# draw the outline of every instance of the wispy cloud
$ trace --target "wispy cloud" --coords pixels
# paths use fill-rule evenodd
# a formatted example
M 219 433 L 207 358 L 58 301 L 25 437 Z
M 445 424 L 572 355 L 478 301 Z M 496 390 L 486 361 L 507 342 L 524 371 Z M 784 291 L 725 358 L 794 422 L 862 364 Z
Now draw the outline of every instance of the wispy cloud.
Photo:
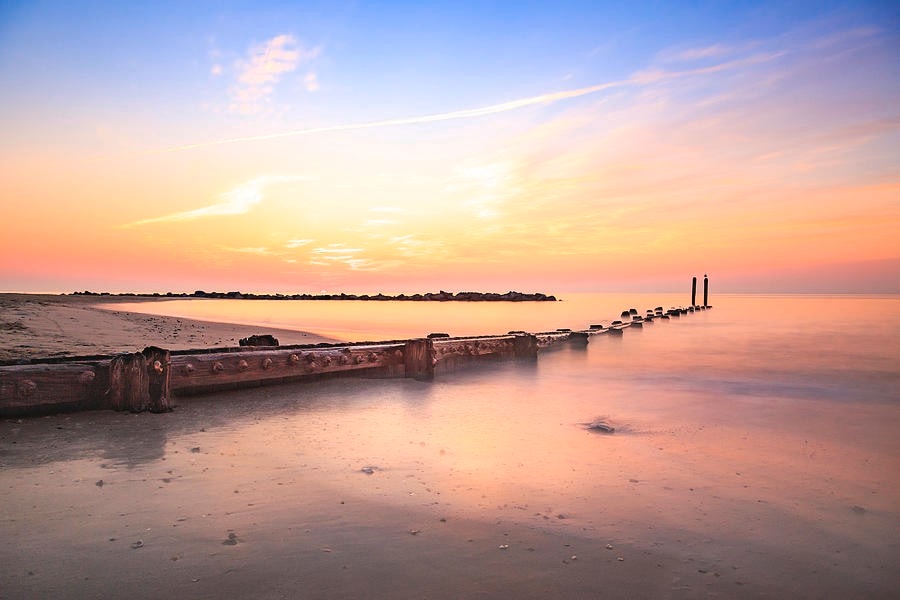
M 293 239 L 287 241 L 284 245 L 285 248 L 290 249 L 294 249 L 311 244 L 315 240 L 309 239 Z
M 677 71 L 669 71 L 662 69 L 650 69 L 638 72 L 626 79 L 517 99 L 502 103 L 469 109 L 433 114 L 360 123 L 327 126 L 293 130 L 268 134 L 238 137 L 177 146 L 166 148 L 163 152 L 171 152 L 251 141 L 259 141 L 289 137 L 324 133 L 421 124 L 482 117 L 533 106 L 550 104 L 623 87 L 636 87 L 650 85 L 662 81 L 709 74 L 748 65 L 770 61 L 781 57 L 780 52 L 758 54 L 743 58 L 700 68 Z
M 358 257 L 357 255 L 365 251 L 363 248 L 346 247 L 343 243 L 334 243 L 326 246 L 314 248 L 310 251 L 311 257 L 308 263 L 317 266 L 331 267 L 342 264 L 352 270 L 358 271 L 367 270 L 378 270 L 380 267 L 377 263 L 367 258 Z
M 464 198 L 461 205 L 472 214 L 481 219 L 493 218 L 499 216 L 498 208 L 501 203 L 518 192 L 511 176 L 514 170 L 513 165 L 505 162 L 496 162 L 487 164 L 469 164 L 460 166 L 455 169 L 455 173 L 446 186 L 445 191 L 457 197 Z
M 305 89 L 309 92 L 315 92 L 319 90 L 320 86 L 317 73 L 314 71 L 309 71 L 304 78 L 304 85 Z
M 720 44 L 715 44 L 711 45 L 677 50 L 669 50 L 662 53 L 658 58 L 664 62 L 689 62 L 703 59 L 718 58 L 733 52 L 733 48 Z
M 362 248 L 349 248 L 345 247 L 341 244 L 332 244 L 325 247 L 320 247 L 312 249 L 311 253 L 314 254 L 319 255 L 327 259 L 340 259 L 345 256 L 354 254 L 362 251 Z
M 301 47 L 292 35 L 283 34 L 274 37 L 250 49 L 247 56 L 236 63 L 237 83 L 232 89 L 232 102 L 229 108 L 232 112 L 251 114 L 260 112 L 275 91 L 275 86 L 284 75 L 297 69 L 299 65 L 316 57 L 321 52 L 319 47 L 309 49 Z M 311 82 L 318 88 L 318 81 Z M 307 90 L 311 83 L 307 81 Z
M 840 31 L 820 38 L 813 43 L 813 48 L 817 50 L 824 49 L 854 41 L 875 37 L 883 31 L 875 27 L 858 27 L 852 29 Z
M 207 217 L 240 215 L 245 213 L 262 201 L 264 188 L 273 184 L 308 180 L 307 177 L 299 176 L 267 175 L 252 179 L 221 195 L 221 201 L 215 204 L 192 210 L 136 221 L 122 226 L 123 227 L 131 227 L 163 222 L 176 222 L 191 221 Z
M 276 253 L 266 247 L 242 247 L 238 248 L 226 247 L 221 248 L 227 251 L 248 254 L 252 254 L 256 255 L 265 256 L 275 255 Z

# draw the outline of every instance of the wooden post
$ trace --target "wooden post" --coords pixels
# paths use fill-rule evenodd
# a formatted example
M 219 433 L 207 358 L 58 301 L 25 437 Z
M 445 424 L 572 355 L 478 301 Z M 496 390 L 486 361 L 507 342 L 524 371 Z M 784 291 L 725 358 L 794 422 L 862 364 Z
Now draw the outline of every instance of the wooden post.
M 405 345 L 404 351 L 405 369 L 405 377 L 423 381 L 428 381 L 433 379 L 435 362 L 433 348 L 433 340 L 429 338 L 422 338 L 408 340 Z
M 134 412 L 140 412 L 147 409 L 150 404 L 149 385 L 149 376 L 147 366 L 147 361 L 143 353 L 135 353 L 115 356 L 110 363 L 109 386 L 109 403 L 111 408 L 115 410 L 128 410 Z
M 174 403 L 170 393 L 170 351 L 156 347 L 148 347 L 143 350 L 148 377 L 148 388 L 149 408 L 150 412 L 167 412 L 173 409 Z
M 515 336 L 513 343 L 513 355 L 516 360 L 537 360 L 537 351 L 538 347 L 536 335 L 530 334 L 520 335 Z
M 703 306 L 708 308 L 708 278 L 706 274 L 704 275 L 703 296 Z
M 572 346 L 580 348 L 586 348 L 588 344 L 588 333 L 584 332 L 570 332 L 568 340 Z
M 697 279 L 695 275 L 692 279 L 691 303 L 691 307 L 696 306 Z

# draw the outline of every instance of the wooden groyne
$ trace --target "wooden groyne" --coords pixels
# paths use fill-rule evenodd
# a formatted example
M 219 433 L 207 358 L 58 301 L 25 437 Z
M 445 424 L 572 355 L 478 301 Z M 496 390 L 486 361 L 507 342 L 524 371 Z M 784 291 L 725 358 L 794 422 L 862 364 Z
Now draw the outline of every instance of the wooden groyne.
M 489 360 L 511 360 L 536 361 L 540 352 L 566 345 L 584 348 L 595 334 L 621 335 L 625 329 L 658 319 L 667 319 L 706 309 L 706 305 L 685 308 L 653 309 L 641 317 L 634 308 L 623 312 L 623 318 L 607 325 L 594 323 L 584 330 L 559 329 L 555 331 L 533 333 L 514 331 L 501 335 L 461 337 L 435 333 L 423 338 L 374 342 L 279 346 L 271 336 L 251 336 L 236 347 L 175 351 L 152 347 L 130 354 L 28 360 L 0 365 L 0 416 L 23 416 L 70 410 L 110 409 L 137 412 L 165 412 L 175 408 L 177 396 L 205 393 L 223 389 L 267 385 L 335 376 L 402 377 L 428 381 L 440 374 Z

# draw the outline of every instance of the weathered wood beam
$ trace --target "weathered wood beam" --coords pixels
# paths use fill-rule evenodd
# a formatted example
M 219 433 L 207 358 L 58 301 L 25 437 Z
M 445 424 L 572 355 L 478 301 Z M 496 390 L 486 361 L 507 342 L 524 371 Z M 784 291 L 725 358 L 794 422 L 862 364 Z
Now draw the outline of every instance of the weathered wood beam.
M 3 367 L 0 371 L 0 415 L 35 414 L 53 408 L 57 410 L 69 408 L 95 408 L 101 406 L 106 392 L 108 376 L 108 360 L 105 365 L 101 363 L 84 363 L 80 362 L 15 365 Z
M 279 380 L 288 380 L 322 374 L 385 368 L 404 364 L 404 343 L 319 348 L 299 347 L 244 348 L 239 351 L 228 350 L 204 352 L 171 352 L 170 390 L 180 392 L 194 392 L 211 390 L 220 387 L 261 383 Z

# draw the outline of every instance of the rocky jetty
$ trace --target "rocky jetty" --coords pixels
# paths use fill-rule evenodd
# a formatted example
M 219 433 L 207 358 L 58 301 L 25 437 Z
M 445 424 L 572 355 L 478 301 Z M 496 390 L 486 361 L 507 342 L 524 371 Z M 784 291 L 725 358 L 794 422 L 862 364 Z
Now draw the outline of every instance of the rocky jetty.
M 154 298 L 190 298 L 284 300 L 346 300 L 379 301 L 467 301 L 471 302 L 488 301 L 520 302 L 527 301 L 557 301 L 556 296 L 539 293 L 526 293 L 510 291 L 503 294 L 484 292 L 462 292 L 454 293 L 441 290 L 436 293 L 387 295 L 380 293 L 375 295 L 361 294 L 310 294 L 306 293 L 290 294 L 266 294 L 244 293 L 239 291 L 219 292 L 209 292 L 198 290 L 191 294 L 167 292 L 163 294 L 159 293 L 124 293 L 114 294 L 107 292 L 77 291 L 72 294 L 78 296 L 149 297 Z

